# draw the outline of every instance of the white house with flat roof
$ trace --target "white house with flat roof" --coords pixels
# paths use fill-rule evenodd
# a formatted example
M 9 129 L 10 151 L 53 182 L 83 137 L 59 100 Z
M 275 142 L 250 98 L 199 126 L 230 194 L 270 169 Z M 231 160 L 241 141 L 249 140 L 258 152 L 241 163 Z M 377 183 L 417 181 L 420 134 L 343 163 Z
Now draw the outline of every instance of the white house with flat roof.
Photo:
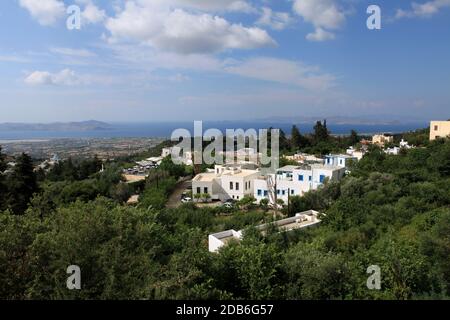
M 330 166 L 334 166 L 343 168 L 347 168 L 351 165 L 350 164 L 358 161 L 358 159 L 356 156 L 345 154 L 332 154 L 325 156 L 325 165 Z
M 362 159 L 364 156 L 366 152 L 367 151 L 363 149 L 359 150 L 354 149 L 353 146 L 350 146 L 346 151 L 347 154 L 351 156 L 356 158 L 358 161 Z
M 192 179 L 192 189 L 193 195 L 201 193 L 209 193 L 212 200 L 222 200 L 222 201 L 230 199 L 239 201 L 247 195 L 254 195 L 254 181 L 260 174 L 259 170 L 255 170 L 245 169 L 241 166 L 237 165 L 216 165 L 214 169 L 208 172 L 199 174 Z
M 274 204 L 275 200 L 275 192 L 277 199 L 282 199 L 286 204 L 290 196 L 303 196 L 305 193 L 318 188 L 327 180 L 340 180 L 345 174 L 346 169 L 343 167 L 329 165 L 315 164 L 310 165 L 286 166 L 278 169 L 276 174 L 267 175 L 259 178 L 254 181 L 254 196 L 259 203 L 262 199 L 268 199 L 270 203 Z
M 319 157 L 317 157 L 314 155 L 303 153 L 297 153 L 291 156 L 286 156 L 284 157 L 288 160 L 295 161 L 301 164 L 322 164 L 324 163 L 324 159 Z
M 266 231 L 270 226 L 274 226 L 278 228 L 279 232 L 287 232 L 306 228 L 314 226 L 320 223 L 321 221 L 318 217 L 320 213 L 314 210 L 311 210 L 299 213 L 292 217 L 276 221 L 275 222 L 256 226 L 256 229 L 260 231 L 265 236 Z M 209 235 L 208 240 L 208 246 L 210 252 L 217 252 L 223 247 L 232 241 L 235 241 L 239 242 L 243 237 L 243 230 L 238 231 L 232 230 L 229 230 Z

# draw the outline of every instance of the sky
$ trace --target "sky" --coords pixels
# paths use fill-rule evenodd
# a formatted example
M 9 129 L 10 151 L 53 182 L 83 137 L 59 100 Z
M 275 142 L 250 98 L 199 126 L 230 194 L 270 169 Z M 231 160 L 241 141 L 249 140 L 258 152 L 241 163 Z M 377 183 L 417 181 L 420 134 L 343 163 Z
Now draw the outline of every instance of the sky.
M 250 120 L 309 117 L 348 117 L 425 120 L 450 118 L 450 0 L 187 0 L 5 0 L 0 2 L 0 122 L 40 122 L 97 120 L 127 122 L 213 120 Z M 370 15 L 366 10 L 371 4 L 381 8 L 381 29 L 369 30 L 366 22 Z M 66 21 L 73 22 L 71 10 L 75 4 L 80 10 L 80 29 L 69 29 Z

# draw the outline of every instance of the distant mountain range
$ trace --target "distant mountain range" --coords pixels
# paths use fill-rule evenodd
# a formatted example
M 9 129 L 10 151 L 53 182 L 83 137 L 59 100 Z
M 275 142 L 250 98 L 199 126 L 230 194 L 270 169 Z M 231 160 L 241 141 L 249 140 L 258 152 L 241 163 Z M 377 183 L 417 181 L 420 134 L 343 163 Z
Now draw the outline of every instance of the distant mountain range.
M 65 123 L 61 122 L 49 123 L 0 123 L 0 131 L 62 131 L 66 132 L 71 131 L 91 131 L 110 130 L 114 128 L 113 126 L 107 123 L 99 121 L 91 120 L 90 121 L 74 122 L 69 122 Z

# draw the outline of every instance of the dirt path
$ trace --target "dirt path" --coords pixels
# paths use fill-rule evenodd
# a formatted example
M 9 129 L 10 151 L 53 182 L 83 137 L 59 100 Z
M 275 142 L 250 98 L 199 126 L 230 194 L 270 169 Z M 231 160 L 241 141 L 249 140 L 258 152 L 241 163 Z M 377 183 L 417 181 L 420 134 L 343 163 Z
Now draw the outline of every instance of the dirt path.
M 182 181 L 177 184 L 174 191 L 173 191 L 168 200 L 166 206 L 168 208 L 175 208 L 179 207 L 182 203 L 181 202 L 181 197 L 183 193 L 191 184 L 191 178 L 184 178 L 186 179 Z

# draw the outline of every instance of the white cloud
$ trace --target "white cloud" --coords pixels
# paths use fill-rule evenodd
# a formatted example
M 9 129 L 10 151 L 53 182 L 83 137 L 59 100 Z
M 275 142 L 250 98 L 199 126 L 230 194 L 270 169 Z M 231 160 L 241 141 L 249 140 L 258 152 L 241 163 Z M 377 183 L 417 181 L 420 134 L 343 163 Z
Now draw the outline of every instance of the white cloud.
M 99 23 L 105 20 L 106 19 L 106 15 L 105 11 L 100 9 L 92 3 L 88 3 L 82 12 L 82 22 L 87 22 L 85 23 L 92 24 Z
M 93 0 L 75 0 L 75 2 L 79 5 L 84 7 L 84 8 L 81 12 L 81 22 L 83 25 L 90 24 L 94 24 L 103 22 L 106 18 L 107 16 L 105 11 L 96 6 Z
M 169 77 L 169 81 L 174 82 L 182 82 L 189 81 L 190 79 L 189 77 L 184 75 L 180 73 L 174 75 Z
M 282 12 L 274 12 L 271 8 L 267 7 L 263 7 L 262 10 L 261 15 L 257 22 L 256 23 L 257 25 L 266 26 L 276 30 L 282 30 L 284 29 L 290 24 L 292 20 L 289 14 L 290 13 Z
M 432 0 L 434 1 L 429 1 L 421 4 L 413 2 L 410 10 L 398 9 L 395 17 L 398 19 L 402 18 L 425 17 L 430 17 L 438 13 L 442 9 L 450 6 L 450 0 Z
M 40 24 L 45 26 L 52 25 L 60 18 L 65 15 L 65 7 L 63 2 L 59 0 L 19 0 L 20 6 L 26 9 L 34 19 L 36 19 Z
M 45 71 L 35 71 L 28 75 L 24 80 L 26 84 L 35 86 L 40 85 L 59 85 L 70 86 L 82 84 L 82 79 L 72 70 L 68 69 L 64 69 L 57 73 L 52 73 Z
M 346 17 L 345 11 L 341 8 L 339 6 L 335 0 L 294 0 L 293 8 L 295 13 L 302 17 L 305 21 L 312 24 L 315 28 L 315 32 L 307 35 L 307 40 L 317 41 L 321 41 L 333 39 L 334 35 L 328 30 L 337 30 L 345 23 Z
M 96 56 L 95 53 L 85 49 L 62 48 L 57 47 L 53 48 L 49 50 L 54 53 L 59 54 L 66 56 L 70 56 L 83 58 L 92 57 Z
M 256 13 L 257 11 L 250 3 L 249 1 L 241 0 L 134 0 L 136 1 L 144 6 L 149 6 L 149 5 L 161 7 L 165 6 L 168 7 L 179 8 L 194 9 L 211 12 L 235 12 L 252 13 Z
M 255 27 L 245 27 L 240 24 L 232 24 L 223 18 L 205 13 L 192 13 L 180 8 L 173 9 L 166 4 L 162 5 L 158 0 L 152 2 L 146 1 L 141 2 L 135 1 L 129 1 L 125 4 L 125 8 L 116 14 L 116 17 L 107 19 L 106 27 L 111 34 L 110 42 L 131 41 L 149 45 L 157 49 L 184 54 L 203 53 L 215 53 L 230 49 L 250 49 L 275 45 L 275 41 L 270 37 L 266 31 Z
M 332 32 L 329 32 L 319 27 L 312 33 L 307 34 L 306 39 L 307 37 L 307 40 L 320 42 L 321 41 L 332 40 L 336 37 L 335 36 Z
M 281 83 L 300 87 L 308 90 L 319 91 L 325 90 L 334 86 L 335 78 L 333 75 L 323 73 L 316 67 L 308 66 L 299 62 L 295 61 L 263 57 L 255 58 L 240 62 L 233 63 L 225 68 L 225 71 L 234 74 L 250 78 Z

